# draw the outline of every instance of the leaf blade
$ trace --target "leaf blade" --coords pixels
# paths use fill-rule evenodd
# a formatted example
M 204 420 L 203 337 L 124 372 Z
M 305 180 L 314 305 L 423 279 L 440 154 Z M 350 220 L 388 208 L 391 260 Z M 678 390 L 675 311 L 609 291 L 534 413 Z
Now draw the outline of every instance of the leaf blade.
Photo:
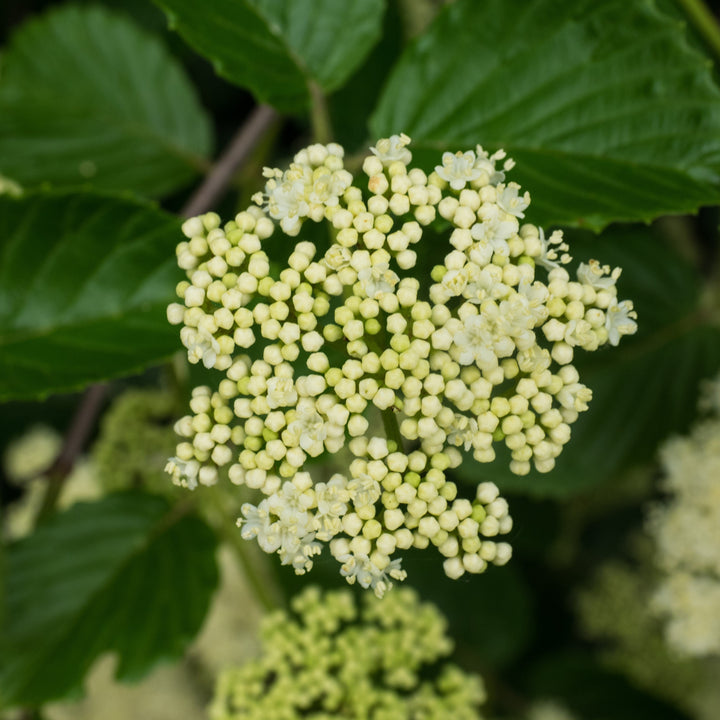
M 49 521 L 33 534 L 11 547 L 8 556 L 7 595 L 7 617 L 13 620 L 2 629 L 3 660 L 0 664 L 0 697 L 3 705 L 38 704 L 77 690 L 88 667 L 100 653 L 113 649 L 121 656 L 117 676 L 126 679 L 142 676 L 158 660 L 178 656 L 199 628 L 218 578 L 214 555 L 216 541 L 210 530 L 197 517 L 170 517 L 168 503 L 159 497 L 134 493 L 118 493 L 92 503 L 81 503 Z M 170 569 L 162 575 L 163 583 L 157 582 L 157 569 Z M 152 587 L 152 593 L 134 593 L 136 589 Z
M 146 34 L 125 18 L 101 8 L 68 7 L 57 9 L 22 26 L 12 39 L 3 64 L 3 82 L 0 88 L 0 155 L 5 173 L 28 188 L 47 183 L 61 187 L 87 185 L 106 190 L 129 190 L 156 197 L 183 186 L 194 177 L 212 148 L 209 121 L 181 67 L 156 38 Z
M 194 49 L 210 59 L 219 75 L 241 86 L 249 88 L 259 101 L 275 106 L 278 110 L 294 112 L 305 108 L 310 101 L 309 82 L 317 83 L 326 93 L 339 88 L 366 56 L 379 37 L 385 0 L 354 0 L 339 5 L 331 0 L 225 0 L 201 7 L 191 0 L 156 0 L 168 16 L 169 22 Z
M 406 51 L 391 77 L 370 124 L 376 137 L 406 131 L 420 147 L 454 149 L 480 144 L 504 148 L 519 161 L 517 172 L 545 176 L 568 187 L 547 191 L 544 185 L 528 186 L 540 211 L 530 219 L 548 223 L 584 224 L 597 230 L 615 219 L 643 220 L 670 212 L 684 212 L 717 201 L 720 185 L 720 90 L 713 84 L 707 60 L 688 47 L 676 22 L 660 13 L 652 3 L 584 2 L 561 6 L 548 0 L 535 0 L 518 7 L 496 0 L 476 4 L 462 0 L 446 8 L 428 32 Z M 577 186 L 600 195 L 600 211 L 587 222 L 588 203 L 578 203 Z M 637 190 L 638 182 L 647 183 L 646 196 L 636 208 L 632 196 L 617 209 L 607 208 Z M 616 190 L 582 172 L 589 159 L 598 175 L 610 175 Z M 673 193 L 663 192 L 664 174 L 671 173 Z M 472 72 L 462 71 L 472 57 Z
M 57 193 L 29 195 L 21 199 L 0 198 L 0 399 L 41 397 L 52 392 L 69 391 L 108 377 L 129 373 L 169 356 L 177 348 L 177 341 L 164 316 L 179 275 L 173 256 L 179 232 L 179 220 L 139 202 L 102 195 Z

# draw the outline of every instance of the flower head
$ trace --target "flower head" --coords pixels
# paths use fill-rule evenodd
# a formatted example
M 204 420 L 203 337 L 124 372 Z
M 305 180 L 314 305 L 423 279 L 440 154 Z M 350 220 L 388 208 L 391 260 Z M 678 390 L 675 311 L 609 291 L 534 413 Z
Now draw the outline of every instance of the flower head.
M 342 576 L 381 595 L 406 574 L 401 565 L 403 550 L 435 546 L 449 578 L 484 571 L 490 562 L 500 566 L 510 559 L 511 547 L 500 539 L 513 528 L 508 508 L 490 483 L 465 498 L 449 474 L 469 453 L 477 462 L 493 462 L 498 443 L 507 446 L 513 473 L 550 472 L 592 395 L 572 363 L 575 353 L 593 351 L 637 330 L 631 303 L 616 296 L 619 271 L 590 261 L 570 280 L 568 247 L 558 230 L 546 238 L 541 228 L 522 221 L 531 197 L 504 176 L 514 166 L 501 150 L 491 155 L 481 148 L 445 154 L 433 173 L 410 167 L 409 137 L 399 135 L 379 140 L 362 165 L 368 182 L 353 179 L 343 166 L 342 147 L 316 144 L 299 151 L 288 169 L 265 169 L 266 185 L 250 207 L 225 224 L 212 212 L 185 222 L 176 255 L 188 278 L 176 287 L 181 302 L 167 308 L 191 359 L 219 372 L 217 388 L 197 387 L 190 404 L 191 412 L 175 426 L 182 439 L 168 470 L 176 481 L 194 487 L 226 478 L 260 493 L 259 501 L 243 505 L 239 531 L 301 573 L 309 570 L 317 553 L 327 544 Z M 281 269 L 272 264 L 263 243 L 277 230 L 297 239 Z M 323 221 L 332 225 L 331 242 L 322 253 L 302 232 L 306 223 Z M 309 464 L 319 457 L 331 475 L 320 477 Z M 433 257 L 434 267 L 426 276 L 417 257 Z
M 267 617 L 262 626 L 263 654 L 242 666 L 226 670 L 219 679 L 210 712 L 211 720 L 242 720 L 248 718 L 301 717 L 311 706 L 316 717 L 370 718 L 407 717 L 443 717 L 461 720 L 481 720 L 478 706 L 486 700 L 482 679 L 446 662 L 453 645 L 446 633 L 446 622 L 434 606 L 420 602 L 412 590 L 402 589 L 381 601 L 367 594 L 359 604 L 348 591 L 323 592 L 311 586 L 292 600 L 292 612 L 278 611 Z

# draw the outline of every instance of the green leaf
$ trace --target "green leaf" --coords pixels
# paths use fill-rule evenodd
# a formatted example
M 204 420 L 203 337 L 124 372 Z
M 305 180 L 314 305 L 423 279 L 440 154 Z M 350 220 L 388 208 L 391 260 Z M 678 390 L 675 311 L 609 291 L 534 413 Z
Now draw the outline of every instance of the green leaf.
M 173 513 L 169 505 L 159 497 L 134 493 L 109 495 L 97 502 L 78 504 L 39 527 L 34 534 L 9 547 L 6 598 L 6 623 L 0 635 L 0 706 L 24 705 L 35 706 L 79 689 L 82 679 L 95 658 L 107 651 L 115 651 L 119 658 L 117 674 L 120 679 L 136 679 L 148 671 L 157 661 L 178 657 L 200 628 L 218 579 L 214 535 L 199 518 Z
M 510 472 L 505 458 L 499 457 L 491 466 L 482 466 L 469 459 L 457 471 L 461 477 L 476 483 L 482 478 L 491 479 L 506 489 L 547 496 L 562 496 L 594 486 L 625 467 L 652 458 L 660 442 L 673 433 L 684 432 L 696 414 L 699 381 L 714 375 L 720 367 L 720 328 L 706 324 L 709 319 L 699 304 L 703 281 L 697 272 L 650 230 L 630 227 L 607 232 L 599 238 L 570 238 L 571 251 L 577 260 L 587 261 L 591 256 L 624 269 L 618 283 L 620 297 L 632 299 L 638 312 L 638 334 L 623 338 L 618 348 L 608 347 L 593 353 L 578 352 L 575 364 L 583 381 L 594 391 L 590 407 L 572 427 L 572 436 L 550 474 L 533 472 L 520 478 Z
M 41 397 L 50 393 L 77 389 L 92 382 L 132 372 L 169 356 L 178 347 L 177 332 L 167 322 L 164 309 L 173 298 L 175 285 L 180 276 L 173 253 L 180 234 L 180 220 L 148 205 L 126 199 L 86 194 L 59 193 L 48 195 L 29 195 L 17 200 L 0 196 L 0 400 Z
M 613 220 L 646 220 L 662 214 L 687 212 L 718 201 L 720 184 L 720 91 L 712 81 L 709 61 L 687 45 L 681 24 L 658 11 L 650 0 L 628 3 L 617 0 L 582 0 L 570 3 L 541 0 L 513 3 L 502 0 L 460 0 L 447 6 L 427 33 L 410 46 L 393 72 L 370 124 L 375 137 L 406 131 L 420 150 L 434 148 L 432 166 L 439 163 L 439 150 L 467 149 L 479 143 L 488 148 L 503 147 L 518 162 L 510 177 L 525 185 L 533 197 L 531 221 L 583 225 L 597 230 Z
M 211 4 L 198 3 L 194 0 L 155 0 L 167 13 L 170 25 L 179 32 L 190 45 L 213 62 L 217 73 L 234 83 L 249 88 L 260 102 L 270 104 L 283 111 L 300 111 L 310 103 L 310 83 L 315 83 L 326 92 L 339 88 L 366 56 L 380 35 L 385 0 L 349 0 L 339 3 L 334 0 L 217 0 Z
M 126 18 L 102 8 L 69 6 L 60 8 L 26 24 L 15 34 L 3 59 L 3 73 L 0 88 L 0 171 L 28 187 L 46 183 L 64 187 L 86 185 L 106 190 L 128 190 L 156 197 L 186 185 L 197 174 L 211 148 L 210 123 L 181 67 L 157 38 L 145 33 Z

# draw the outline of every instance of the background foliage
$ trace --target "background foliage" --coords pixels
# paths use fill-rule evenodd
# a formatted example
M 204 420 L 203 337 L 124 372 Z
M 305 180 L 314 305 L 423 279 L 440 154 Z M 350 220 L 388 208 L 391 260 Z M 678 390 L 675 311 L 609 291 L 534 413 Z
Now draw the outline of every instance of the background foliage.
M 576 259 L 595 257 L 625 269 L 618 284 L 639 310 L 639 333 L 616 350 L 583 360 L 580 373 L 595 393 L 591 410 L 574 426 L 572 441 L 550 475 L 511 476 L 502 457 L 487 467 L 468 460 L 457 470 L 458 481 L 495 480 L 509 498 L 516 524 L 512 565 L 457 584 L 443 578 L 439 560 L 410 552 L 408 572 L 421 593 L 447 612 L 461 662 L 487 678 L 492 717 L 525 717 L 536 698 L 554 697 L 581 718 L 683 718 L 694 712 L 676 698 L 603 664 L 603 656 L 581 636 L 572 609 L 575 595 L 605 560 L 626 554 L 626 539 L 653 498 L 657 446 L 671 434 L 685 432 L 694 418 L 698 383 L 720 369 L 720 302 L 718 240 L 720 185 L 720 30 L 694 0 L 578 0 L 458 0 L 446 4 L 432 0 L 271 0 L 50 2 L 8 1 L 0 9 L 0 413 L 0 450 L 40 422 L 67 434 L 63 452 L 23 484 L 7 462 L 0 480 L 0 508 L 6 517 L 0 623 L 0 709 L 19 708 L 25 718 L 56 717 L 44 704 L 80 694 L 93 660 L 109 649 L 117 653 L 117 678 L 137 681 L 160 661 L 179 660 L 200 629 L 218 584 L 217 545 L 232 546 L 261 603 L 281 602 L 306 582 L 247 553 L 233 528 L 240 498 L 220 488 L 187 495 L 158 478 L 158 446 L 172 445 L 172 422 L 205 372 L 172 357 L 180 344 L 164 317 L 178 278 L 174 254 L 181 219 L 199 183 L 259 102 L 274 107 L 255 145 L 213 204 L 222 215 L 234 214 L 262 184 L 262 165 L 281 165 L 312 138 L 345 143 L 354 168 L 377 136 L 408 132 L 418 164 L 431 168 L 444 149 L 505 148 L 518 164 L 511 176 L 532 192 L 529 221 L 565 229 Z M 69 474 L 85 440 L 94 463 L 92 499 L 74 506 Z M 211 657 L 194 650 L 182 662 L 191 663 L 204 700 L 216 668 Z M 319 562 L 311 578 L 327 585 L 339 584 L 335 566 Z M 249 649 L 227 628 L 239 659 Z M 24 531 L 12 531 L 10 520 L 24 512 Z M 105 389 L 73 395 L 103 380 Z M 236 616 L 254 612 L 231 601 Z M 431 248 L 421 262 L 433 265 Z

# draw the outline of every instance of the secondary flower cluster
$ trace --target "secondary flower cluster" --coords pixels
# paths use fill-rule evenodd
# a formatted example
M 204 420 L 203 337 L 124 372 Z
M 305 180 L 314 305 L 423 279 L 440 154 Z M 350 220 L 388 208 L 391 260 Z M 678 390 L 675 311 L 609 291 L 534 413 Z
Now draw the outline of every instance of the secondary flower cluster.
M 402 720 L 411 718 L 481 720 L 478 707 L 486 699 L 481 679 L 446 662 L 437 667 L 452 651 L 452 643 L 446 634 L 446 623 L 434 606 L 420 603 L 414 591 L 402 588 L 381 602 L 365 594 L 359 607 L 349 591 L 322 592 L 311 586 L 292 601 L 293 614 L 280 611 L 266 617 L 261 632 L 264 650 L 260 658 L 221 674 L 210 711 L 211 720 L 266 720 L 270 718 L 327 720 L 340 717 L 355 720 L 372 717 Z
M 462 462 L 461 447 L 481 462 L 494 461 L 497 442 L 508 446 L 512 472 L 550 471 L 570 435 L 570 427 L 592 396 L 571 363 L 576 349 L 594 350 L 636 330 L 631 302 L 618 302 L 615 283 L 621 271 L 593 262 L 581 264 L 573 281 L 564 265 L 571 261 L 561 235 L 521 222 L 530 196 L 504 177 L 513 164 L 500 152 L 446 153 L 432 174 L 413 167 L 406 135 L 380 140 L 365 161 L 366 189 L 354 185 L 342 162 L 343 151 L 338 145 L 313 145 L 298 153 L 288 171 L 267 170 L 268 183 L 250 208 L 223 226 L 214 213 L 186 221 L 177 255 L 189 278 L 176 288 L 184 303 L 168 307 L 169 322 L 180 325 L 189 360 L 226 373 L 216 390 L 197 388 L 191 402 L 192 413 L 177 424 L 184 439 L 168 467 L 176 482 L 190 486 L 214 483 L 224 467 L 232 482 L 261 490 L 267 499 L 243 506 L 242 532 L 301 573 L 310 568 L 322 542 L 327 542 L 347 578 L 382 594 L 392 579 L 405 577 L 394 551 L 434 544 L 446 558 L 445 569 L 450 577 L 484 570 L 488 562 L 503 564 L 510 557 L 510 546 L 492 539 L 512 529 L 507 506 L 491 483 L 481 483 L 473 500 L 461 498 L 444 472 Z M 278 271 L 266 252 L 276 221 L 285 235 L 298 235 L 307 221 L 329 223 L 332 237 L 325 246 L 312 229 L 287 252 L 287 266 Z M 325 453 L 337 454 L 340 472 L 318 483 L 307 473 L 307 462 Z M 437 229 L 448 237 L 442 262 L 421 272 L 419 268 L 438 244 L 429 239 Z
M 672 496 L 665 504 L 654 509 L 649 522 L 649 530 L 656 543 L 656 562 L 665 575 L 654 596 L 654 608 L 666 621 L 666 637 L 668 644 L 679 653 L 690 656 L 720 655 L 720 483 L 720 378 L 706 385 L 703 401 L 712 416 L 697 424 L 689 436 L 670 439 L 661 449 L 661 459 L 665 470 L 664 489 Z

